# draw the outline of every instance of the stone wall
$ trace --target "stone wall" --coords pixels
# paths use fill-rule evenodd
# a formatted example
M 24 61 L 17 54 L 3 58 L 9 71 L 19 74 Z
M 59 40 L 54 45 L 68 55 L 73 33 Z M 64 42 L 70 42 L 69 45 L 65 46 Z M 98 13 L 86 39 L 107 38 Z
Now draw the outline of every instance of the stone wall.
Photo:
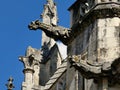
M 81 55 L 81 59 L 83 60 L 87 60 L 90 65 L 99 65 L 103 63 L 111 63 L 116 59 L 120 57 L 120 24 L 120 18 L 116 17 L 112 18 L 108 18 L 98 19 L 96 20 L 88 26 L 83 28 L 85 29 L 80 31 L 82 32 L 68 45 L 68 55 Z M 103 78 L 103 81 L 99 80 L 101 81 L 97 84 L 95 83 L 91 80 L 84 80 L 84 88 L 88 88 L 84 90 L 94 90 L 92 89 L 97 90 L 99 88 L 101 90 L 100 88 L 104 87 L 103 82 L 104 80 Z M 73 84 L 75 74 L 76 70 L 75 72 L 74 68 L 70 68 L 70 66 L 68 63 L 68 69 L 67 73 L 69 73 L 67 81 L 68 86 L 69 88 L 71 84 Z M 102 67 L 105 69 L 106 70 L 111 66 L 107 65 Z M 82 76 L 79 78 L 83 78 Z M 108 84 L 106 81 L 106 85 Z M 80 90 L 82 90 L 81 88 Z M 111 90 L 113 90 L 112 88 Z

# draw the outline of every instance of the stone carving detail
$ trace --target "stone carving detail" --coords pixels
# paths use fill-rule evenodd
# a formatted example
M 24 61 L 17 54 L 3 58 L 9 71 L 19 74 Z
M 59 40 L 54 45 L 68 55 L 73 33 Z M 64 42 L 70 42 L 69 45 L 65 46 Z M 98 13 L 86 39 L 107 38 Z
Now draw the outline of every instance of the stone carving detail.
M 81 57 L 80 55 L 76 56 L 75 55 L 73 56 L 69 56 L 69 60 L 71 64 L 71 68 L 73 65 L 77 70 L 81 72 L 81 73 L 84 77 L 89 79 L 93 78 L 97 80 L 98 79 L 102 76 L 103 77 L 108 77 L 109 83 L 109 85 L 113 85 L 117 83 L 120 84 L 120 58 L 117 59 L 111 62 L 107 62 L 103 63 L 100 65 L 101 64 L 95 65 L 88 64 L 90 63 L 86 60 L 83 60 L 79 57 Z M 107 69 L 104 68 L 105 65 Z
M 87 2 L 85 3 L 81 3 L 80 6 L 80 15 L 83 17 L 88 11 L 88 6 L 89 6 Z
M 37 21 L 31 22 L 32 23 L 28 25 L 30 26 L 28 26 L 30 30 L 35 30 L 39 29 L 43 30 L 46 34 L 46 35 L 55 39 L 55 40 L 59 40 L 63 41 L 64 44 L 64 40 L 68 38 L 71 30 L 70 29 L 59 26 L 55 26 L 46 24 L 39 21 L 39 20 L 35 20 Z
M 29 46 L 26 52 L 26 56 L 22 57 L 24 56 L 20 56 L 19 59 L 21 61 L 24 63 L 24 67 L 27 68 L 31 68 L 32 69 L 35 64 L 38 64 L 39 66 L 40 61 L 42 57 L 41 58 L 41 54 L 40 50 L 35 49 Z
M 38 20 L 31 22 L 28 26 L 29 29 L 31 30 L 35 30 L 39 29 L 45 32 L 47 36 L 53 38 L 53 39 L 62 41 L 64 44 L 68 45 L 68 43 L 72 41 L 80 32 L 81 34 L 81 32 L 83 28 L 81 27 L 84 27 L 88 25 L 93 21 L 95 20 L 93 19 L 108 17 L 120 17 L 120 13 L 119 4 L 115 2 L 110 2 L 108 3 L 103 3 L 95 5 L 92 9 L 90 8 L 91 9 L 86 11 L 88 11 L 87 14 L 85 14 L 81 20 L 77 20 L 79 21 L 73 25 L 70 29 L 68 28 L 63 27 L 51 24 L 47 24 L 43 23 Z M 78 29 L 79 27 L 79 31 Z
M 23 73 L 25 74 L 25 78 L 23 83 L 22 84 L 22 90 L 25 90 L 23 89 L 27 90 L 31 90 L 33 87 L 33 85 L 37 85 L 39 88 L 39 70 L 41 59 L 42 58 L 41 55 L 41 51 L 31 47 L 32 46 L 29 46 L 26 51 L 26 55 L 24 56 L 20 56 L 19 59 L 24 65 L 24 68 Z
M 41 51 L 31 47 L 32 46 L 29 46 L 26 52 L 26 56 L 30 57 L 28 58 L 34 57 L 34 60 L 36 60 L 40 61 L 42 57 L 41 56 Z
M 58 20 L 57 11 L 56 4 L 52 1 L 54 0 L 47 0 L 47 3 L 44 7 L 44 11 L 41 16 L 43 18 L 43 22 L 45 22 L 46 24 L 46 22 L 52 25 L 55 25 L 56 27 Z
M 6 83 L 7 89 L 8 90 L 14 90 L 12 89 L 16 87 L 13 85 L 13 79 L 14 78 L 10 77 L 7 84 Z

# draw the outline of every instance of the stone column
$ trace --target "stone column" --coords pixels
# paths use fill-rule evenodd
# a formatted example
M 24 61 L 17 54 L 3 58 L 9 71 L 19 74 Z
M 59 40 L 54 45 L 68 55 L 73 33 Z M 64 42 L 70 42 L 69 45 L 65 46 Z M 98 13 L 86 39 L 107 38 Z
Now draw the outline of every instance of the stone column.
M 22 63 L 23 61 L 24 67 L 24 68 L 23 72 L 25 76 L 24 78 L 24 82 L 22 84 L 22 90 L 32 90 L 33 84 L 33 75 L 34 71 L 33 66 L 33 59 L 32 61 L 29 57 L 25 57 L 21 56 L 23 57 L 19 57 L 19 59 Z
M 39 80 L 40 75 L 39 77 L 40 73 L 40 62 L 42 58 L 41 55 L 41 51 L 31 47 L 30 45 L 27 49 L 26 54 L 25 56 L 20 56 L 19 59 L 24 65 L 24 69 L 23 72 L 25 76 L 24 78 L 24 82 L 22 84 L 22 90 L 35 90 L 33 89 L 37 90 L 40 89 L 39 81 L 40 79 Z
M 25 82 L 28 84 L 32 84 L 33 82 L 33 75 L 34 71 L 35 70 L 28 68 L 24 69 L 23 71 L 25 75 Z

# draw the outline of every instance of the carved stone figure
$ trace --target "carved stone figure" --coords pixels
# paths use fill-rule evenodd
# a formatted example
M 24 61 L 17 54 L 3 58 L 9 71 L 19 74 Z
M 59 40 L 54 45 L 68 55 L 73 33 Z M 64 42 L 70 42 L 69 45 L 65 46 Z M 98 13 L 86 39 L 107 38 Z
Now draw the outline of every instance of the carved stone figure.
M 7 84 L 6 83 L 7 89 L 8 90 L 14 90 L 12 89 L 16 87 L 13 85 L 13 79 L 14 78 L 10 77 Z
M 39 20 L 35 20 L 37 21 L 31 22 L 32 23 L 28 25 L 30 26 L 28 26 L 30 30 L 35 30 L 39 29 L 43 30 L 46 34 L 48 36 L 55 39 L 55 40 L 59 40 L 59 38 L 62 42 L 63 40 L 63 43 L 66 43 L 64 40 L 68 39 L 71 31 L 70 29 L 59 26 L 55 26 L 46 24 L 39 21 Z

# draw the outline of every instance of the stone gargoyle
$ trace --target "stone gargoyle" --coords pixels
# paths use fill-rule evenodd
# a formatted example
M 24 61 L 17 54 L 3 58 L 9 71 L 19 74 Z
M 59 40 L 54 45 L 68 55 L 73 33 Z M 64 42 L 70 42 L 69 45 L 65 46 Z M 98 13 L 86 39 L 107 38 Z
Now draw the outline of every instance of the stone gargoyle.
M 66 41 L 70 36 L 69 37 L 70 33 L 71 30 L 70 29 L 62 27 L 63 26 L 56 26 L 43 23 L 38 20 L 31 22 L 28 26 L 29 29 L 31 30 L 35 30 L 39 29 L 45 32 L 47 36 L 48 36 L 56 40 L 61 40 L 65 45 L 66 43 Z

